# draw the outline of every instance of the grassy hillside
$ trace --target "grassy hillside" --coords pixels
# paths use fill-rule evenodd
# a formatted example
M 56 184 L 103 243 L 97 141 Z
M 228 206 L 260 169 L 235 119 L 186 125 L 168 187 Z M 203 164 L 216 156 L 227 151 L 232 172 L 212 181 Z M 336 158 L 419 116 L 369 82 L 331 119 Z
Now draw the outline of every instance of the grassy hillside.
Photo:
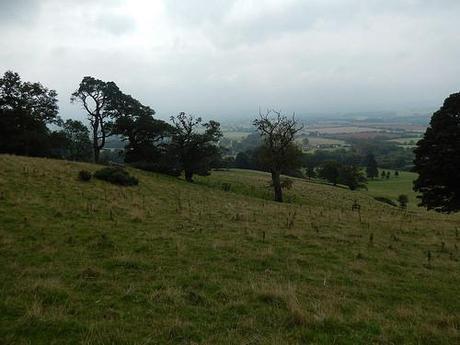
M 460 342 L 459 257 L 459 218 L 420 211 L 406 213 L 376 201 L 364 193 L 296 180 L 287 197 L 292 203 L 279 204 L 269 201 L 268 176 L 262 173 L 235 171 L 215 173 L 192 184 L 174 178 L 132 170 L 141 182 L 138 187 L 120 188 L 101 181 L 79 182 L 76 177 L 80 169 L 97 170 L 99 166 L 25 157 L 0 156 L 0 344 L 372 344 L 452 344 Z M 360 215 L 350 210 L 353 200 L 358 200 L 362 207 Z M 222 191 L 222 182 L 231 183 L 230 192 Z

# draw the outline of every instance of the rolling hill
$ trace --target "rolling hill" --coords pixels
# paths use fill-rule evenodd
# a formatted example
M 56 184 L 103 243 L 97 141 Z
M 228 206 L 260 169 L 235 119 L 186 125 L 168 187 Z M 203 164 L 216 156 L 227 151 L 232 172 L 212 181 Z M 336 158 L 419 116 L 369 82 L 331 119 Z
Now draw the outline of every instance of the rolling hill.
M 460 219 L 457 215 L 446 216 L 415 209 L 406 212 L 376 201 L 368 194 L 296 179 L 287 196 L 288 203 L 280 204 L 270 201 L 269 176 L 263 173 L 236 170 L 217 172 L 208 177 L 199 177 L 193 185 L 176 178 L 130 169 L 140 182 L 138 187 L 119 187 L 97 180 L 82 182 L 76 178 L 81 168 L 95 172 L 100 166 L 62 161 L 0 155 L 0 344 L 353 344 L 454 344 L 460 341 L 459 257 Z M 360 212 L 352 211 L 351 206 L 356 199 L 362 207 Z

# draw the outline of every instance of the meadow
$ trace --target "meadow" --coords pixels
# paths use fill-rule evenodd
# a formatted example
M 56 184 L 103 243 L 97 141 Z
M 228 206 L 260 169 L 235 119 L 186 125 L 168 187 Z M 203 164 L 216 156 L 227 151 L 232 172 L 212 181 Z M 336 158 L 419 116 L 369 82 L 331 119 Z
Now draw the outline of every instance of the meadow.
M 413 181 L 417 178 L 417 174 L 411 172 L 399 171 L 399 176 L 394 176 L 394 170 L 384 170 L 389 171 L 391 175 L 390 179 L 377 178 L 372 180 L 368 180 L 367 187 L 368 188 L 367 192 L 374 197 L 385 197 L 396 201 L 399 195 L 404 194 L 408 196 L 409 200 L 408 207 L 413 210 L 424 211 L 417 206 L 421 202 L 417 198 L 417 193 L 413 191 Z M 378 171 L 380 175 L 382 170 Z
M 212 172 L 211 176 L 197 178 L 193 185 L 177 178 L 130 169 L 139 180 L 138 187 L 120 187 L 96 180 L 81 182 L 76 178 L 80 170 L 96 171 L 101 166 L 62 161 L 0 155 L 0 344 L 386 344 L 454 344 L 460 342 L 459 258 L 459 215 L 441 215 L 415 208 L 405 211 L 376 201 L 371 194 L 386 192 L 376 180 L 366 193 L 296 179 L 283 204 L 272 202 L 268 174 L 237 170 Z M 398 185 L 412 177 L 402 175 L 392 188 L 391 196 L 400 192 Z M 351 206 L 356 200 L 361 206 L 360 212 L 352 211 Z

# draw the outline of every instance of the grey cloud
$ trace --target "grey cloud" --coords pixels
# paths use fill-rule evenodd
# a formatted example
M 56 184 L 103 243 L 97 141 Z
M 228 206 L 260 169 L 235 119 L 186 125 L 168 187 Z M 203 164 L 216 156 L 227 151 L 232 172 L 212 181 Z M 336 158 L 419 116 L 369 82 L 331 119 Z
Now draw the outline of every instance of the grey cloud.
M 37 0 L 0 0 L 0 26 L 11 25 L 19 25 L 32 24 L 40 7 L 40 2 Z
M 416 105 L 437 106 L 445 96 L 458 90 L 460 47 L 457 43 L 457 25 L 460 1 L 410 0 L 190 0 L 100 0 L 40 0 L 0 1 L 0 16 L 8 16 L 8 27 L 0 37 L 0 75 L 7 69 L 17 70 L 25 80 L 39 80 L 51 88 L 56 88 L 60 96 L 62 113 L 68 116 L 80 116 L 79 109 L 69 104 L 69 96 L 84 75 L 91 75 L 106 80 L 113 80 L 124 90 L 154 108 L 161 117 L 183 110 L 208 115 L 244 114 L 253 115 L 259 105 L 297 112 L 341 112 L 407 108 Z M 30 22 L 31 27 L 24 28 L 24 22 Z
M 103 13 L 94 21 L 95 25 L 99 28 L 109 33 L 116 35 L 121 35 L 133 31 L 135 28 L 135 21 L 131 18 L 127 16 L 119 14 L 113 13 Z

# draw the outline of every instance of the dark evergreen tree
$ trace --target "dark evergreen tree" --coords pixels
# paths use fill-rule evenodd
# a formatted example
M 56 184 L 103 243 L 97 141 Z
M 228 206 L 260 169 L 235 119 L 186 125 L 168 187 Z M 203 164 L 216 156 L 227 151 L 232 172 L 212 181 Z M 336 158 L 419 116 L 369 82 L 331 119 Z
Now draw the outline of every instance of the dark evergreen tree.
M 378 168 L 377 163 L 373 154 L 371 153 L 367 155 L 365 160 L 366 168 L 366 173 L 367 177 L 373 179 L 379 176 Z
M 414 190 L 421 193 L 421 201 L 420 206 L 446 213 L 455 212 L 460 210 L 460 160 L 460 93 L 456 93 L 449 96 L 444 102 L 443 106 L 433 114 L 430 124 L 423 137 L 417 144 L 415 151 L 415 164 L 414 171 L 420 175 L 414 183 Z

